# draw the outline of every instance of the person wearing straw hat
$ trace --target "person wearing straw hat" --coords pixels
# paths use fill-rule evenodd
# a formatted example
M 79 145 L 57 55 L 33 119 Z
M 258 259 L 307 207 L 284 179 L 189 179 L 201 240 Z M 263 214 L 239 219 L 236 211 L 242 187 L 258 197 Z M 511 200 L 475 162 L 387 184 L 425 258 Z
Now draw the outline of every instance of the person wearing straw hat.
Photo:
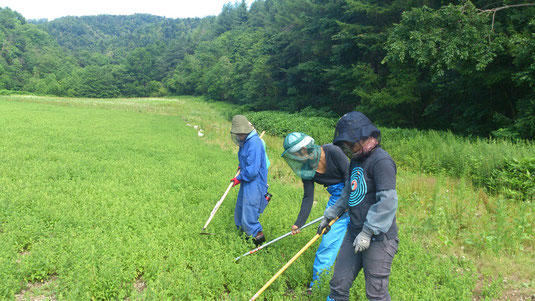
M 282 156 L 295 173 L 302 179 L 304 193 L 299 214 L 291 230 L 294 235 L 300 232 L 300 228 L 304 225 L 310 213 L 314 199 L 314 182 L 326 187 L 331 196 L 326 206 L 327 208 L 335 203 L 339 197 L 348 177 L 349 161 L 340 148 L 331 144 L 317 145 L 312 137 L 300 132 L 294 132 L 287 135 L 283 143 L 284 149 Z M 349 220 L 347 212 L 332 226 L 330 232 L 323 236 L 316 253 L 313 268 L 312 280 L 308 289 L 308 294 L 312 292 L 313 286 L 319 282 L 320 276 L 324 271 L 330 270 L 335 261 L 339 249 L 346 231 Z
M 253 241 L 257 246 L 266 241 L 262 226 L 258 220 L 260 215 L 264 210 L 268 202 L 266 198 L 267 190 L 268 163 L 265 148 L 263 142 L 252 125 L 244 115 L 237 115 L 232 118 L 231 137 L 234 143 L 239 147 L 238 156 L 240 172 L 239 175 L 232 179 L 233 187 L 240 184 L 234 215 L 234 219 L 236 227 L 244 232 L 249 236 L 253 236 Z
M 328 223 L 342 212 L 348 210 L 350 218 L 350 223 L 337 257 L 332 278 L 330 282 L 330 293 L 326 300 L 349 300 L 349 291 L 359 272 L 363 269 L 365 277 L 366 296 L 370 300 L 390 300 L 388 285 L 392 262 L 394 257 L 397 252 L 399 240 L 395 214 L 397 209 L 398 199 L 396 189 L 396 165 L 392 158 L 380 145 L 381 133 L 363 113 L 354 111 L 346 114 L 340 118 L 336 126 L 333 144 L 339 146 L 350 159 L 349 174 L 349 179 L 338 201 L 324 211 L 324 217 L 317 231 L 328 230 Z

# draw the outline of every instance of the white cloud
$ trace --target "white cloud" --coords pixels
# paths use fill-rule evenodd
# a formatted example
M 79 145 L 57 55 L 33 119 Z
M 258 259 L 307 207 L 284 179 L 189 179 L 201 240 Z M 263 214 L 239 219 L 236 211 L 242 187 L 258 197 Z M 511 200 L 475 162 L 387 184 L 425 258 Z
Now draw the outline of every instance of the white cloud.
M 221 12 L 223 5 L 230 2 L 235 4 L 235 1 L 223 0 L 118 0 L 32 0 L 0 0 L 0 7 L 7 7 L 20 13 L 27 19 L 39 19 L 46 18 L 50 20 L 64 16 L 79 16 L 105 14 L 120 15 L 129 15 L 137 13 L 145 13 L 172 18 L 203 17 L 211 15 L 217 15 Z M 253 0 L 246 1 L 249 5 Z

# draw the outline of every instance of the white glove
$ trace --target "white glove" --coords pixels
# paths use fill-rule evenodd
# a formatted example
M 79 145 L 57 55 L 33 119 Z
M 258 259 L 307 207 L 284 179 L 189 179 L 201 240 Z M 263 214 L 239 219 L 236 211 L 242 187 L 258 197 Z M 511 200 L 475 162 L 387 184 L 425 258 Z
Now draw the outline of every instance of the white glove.
M 353 243 L 353 245 L 355 248 L 355 253 L 357 253 L 365 250 L 369 248 L 370 243 L 372 234 L 373 234 L 371 230 L 369 228 L 365 227 L 364 227 L 362 231 L 358 234 Z

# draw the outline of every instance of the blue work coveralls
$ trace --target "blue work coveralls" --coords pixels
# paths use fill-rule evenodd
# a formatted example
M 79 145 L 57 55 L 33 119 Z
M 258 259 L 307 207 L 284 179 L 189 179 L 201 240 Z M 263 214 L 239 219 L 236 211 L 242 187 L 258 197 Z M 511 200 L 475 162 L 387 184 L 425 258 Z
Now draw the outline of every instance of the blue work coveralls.
M 265 196 L 267 192 L 267 177 L 268 173 L 266 155 L 265 149 L 262 141 L 254 129 L 247 137 L 243 144 L 240 148 L 238 154 L 239 165 L 241 170 L 237 178 L 240 182 L 240 188 L 238 194 L 234 215 L 234 220 L 238 229 L 241 229 L 249 235 L 256 236 L 258 232 L 263 230 L 262 226 L 258 220 L 259 216 L 264 210 L 267 204 Z

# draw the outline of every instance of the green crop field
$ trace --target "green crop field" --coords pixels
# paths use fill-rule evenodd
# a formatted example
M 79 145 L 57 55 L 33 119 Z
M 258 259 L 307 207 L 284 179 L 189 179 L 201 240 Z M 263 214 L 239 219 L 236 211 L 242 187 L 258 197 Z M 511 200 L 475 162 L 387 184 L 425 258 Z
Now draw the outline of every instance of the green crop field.
M 314 226 L 236 262 L 234 258 L 254 248 L 254 244 L 239 234 L 232 221 L 237 189 L 232 189 L 208 227 L 214 235 L 200 235 L 201 228 L 237 170 L 237 149 L 228 136 L 230 124 L 225 117 L 226 105 L 209 103 L 197 98 L 108 99 L 104 100 L 18 96 L 0 96 L 0 300 L 248 300 L 300 249 L 315 235 Z M 535 293 L 533 248 L 535 207 L 529 202 L 512 202 L 488 195 L 463 180 L 422 174 L 401 168 L 398 175 L 400 247 L 393 264 L 390 287 L 393 300 L 454 300 L 527 298 Z M 288 232 L 298 213 L 302 195 L 300 183 L 280 158 L 282 138 L 273 136 L 265 136 L 272 165 L 269 176 L 270 192 L 275 196 L 260 218 L 269 241 Z M 305 291 L 310 279 L 316 243 L 306 252 L 261 295 L 267 300 L 324 300 L 328 293 L 328 274 L 324 284 L 309 297 Z M 317 201 L 308 221 L 321 215 L 327 200 L 327 194 L 317 186 Z M 359 275 L 351 291 L 352 299 L 365 300 L 363 275 Z

